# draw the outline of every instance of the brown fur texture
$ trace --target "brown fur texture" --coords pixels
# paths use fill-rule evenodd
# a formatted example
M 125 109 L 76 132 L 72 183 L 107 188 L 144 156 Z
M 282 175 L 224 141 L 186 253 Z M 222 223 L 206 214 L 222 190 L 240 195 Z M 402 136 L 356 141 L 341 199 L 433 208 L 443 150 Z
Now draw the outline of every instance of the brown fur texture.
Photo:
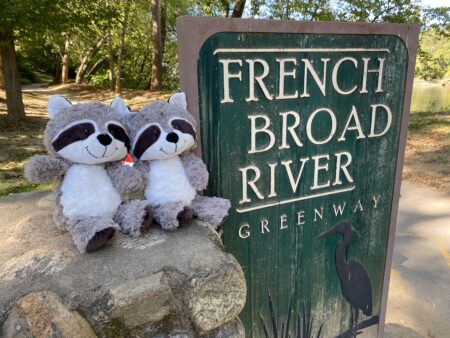
M 48 155 L 34 155 L 28 163 L 26 163 L 24 170 L 24 175 L 27 180 L 34 184 L 46 184 L 51 183 L 55 181 L 61 180 L 70 165 L 67 161 L 60 159 L 55 158 Z
M 133 237 L 140 236 L 145 229 L 142 225 L 145 219 L 147 223 L 151 223 L 152 214 L 150 204 L 145 200 L 133 200 L 124 203 L 120 206 L 113 220 L 119 224 L 123 233 L 128 234 Z
M 192 203 L 192 207 L 195 215 L 199 218 L 207 222 L 217 229 L 221 226 L 228 214 L 231 204 L 229 200 L 223 198 L 213 197 L 197 196 Z
M 119 226 L 111 219 L 103 218 L 87 217 L 80 219 L 73 219 L 69 221 L 69 225 L 68 229 L 73 236 L 74 242 L 80 252 L 85 252 L 88 243 L 94 236 L 98 232 L 105 229 L 109 228 L 113 228 L 119 230 Z
M 198 157 L 191 153 L 181 156 L 180 157 L 183 163 L 187 177 L 190 183 L 197 191 L 201 191 L 205 189 L 208 183 L 209 175 L 206 166 L 202 160 Z
M 175 202 L 170 202 L 159 205 L 153 208 L 153 214 L 154 218 L 159 225 L 165 230 L 175 230 L 179 225 L 178 215 L 184 210 L 185 206 L 182 202 L 174 201 Z
M 133 166 L 141 175 L 141 176 L 144 181 L 144 188 L 148 183 L 148 179 L 149 163 L 146 161 L 137 161 Z
M 114 185 L 120 194 L 126 194 L 143 193 L 145 186 L 145 180 L 141 173 L 135 168 L 130 166 L 117 163 L 113 163 L 106 167 L 108 174 L 111 178 Z

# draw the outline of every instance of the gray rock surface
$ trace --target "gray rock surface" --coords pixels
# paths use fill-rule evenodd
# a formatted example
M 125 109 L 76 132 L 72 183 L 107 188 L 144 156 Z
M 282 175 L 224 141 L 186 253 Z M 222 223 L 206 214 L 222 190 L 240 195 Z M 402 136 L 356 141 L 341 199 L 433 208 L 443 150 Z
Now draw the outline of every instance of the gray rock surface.
M 71 236 L 58 230 L 52 220 L 52 195 L 47 192 L 13 195 L 0 201 L 0 326 L 3 330 L 0 335 L 15 332 L 11 337 L 31 337 L 30 328 L 22 323 L 34 323 L 30 316 L 39 317 L 55 304 L 73 321 L 69 325 L 91 328 L 98 337 L 230 337 L 243 337 L 242 325 L 235 319 L 244 306 L 246 291 L 245 280 L 240 266 L 232 255 L 224 253 L 220 239 L 214 229 L 205 223 L 196 220 L 174 232 L 167 232 L 154 225 L 144 236 L 134 239 L 118 232 L 106 247 L 92 254 L 79 254 L 72 241 Z M 31 312 L 27 316 L 21 309 L 24 299 L 29 303 L 46 305 L 27 305 Z M 20 336 L 13 329 L 21 325 Z M 60 331 L 64 328 L 62 324 L 54 330 Z

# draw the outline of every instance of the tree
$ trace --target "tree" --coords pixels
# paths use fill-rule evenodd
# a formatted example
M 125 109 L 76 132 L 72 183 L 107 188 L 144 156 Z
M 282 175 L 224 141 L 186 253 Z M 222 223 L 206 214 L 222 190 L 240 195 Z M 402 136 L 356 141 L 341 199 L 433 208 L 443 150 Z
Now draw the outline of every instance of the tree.
M 6 94 L 6 102 L 8 115 L 16 121 L 20 121 L 26 118 L 22 98 L 20 78 L 18 70 L 16 58 L 15 43 L 13 32 L 10 30 L 0 31 L 0 46 L 1 70 L 4 81 L 4 85 Z
M 235 18 L 241 18 L 245 7 L 246 0 L 236 0 L 234 6 L 233 11 L 231 16 Z
M 61 83 L 65 84 L 68 83 L 69 65 L 69 52 L 70 40 L 68 35 L 66 33 L 65 37 L 64 46 L 64 53 L 62 59 L 61 81 Z
M 2 63 L 1 54 L 0 55 L 0 89 L 4 89 L 5 88 L 4 79 L 3 71 L 1 70 L 3 66 L 2 67 Z
M 252 0 L 250 12 L 253 17 L 290 20 L 317 20 L 328 21 L 334 19 L 334 14 L 329 0 L 313 0 L 309 1 L 291 0 L 271 0 L 267 2 L 259 0 Z
M 342 21 L 359 22 L 373 22 L 412 23 L 420 23 L 420 8 L 416 0 L 373 0 L 369 1 L 363 0 L 339 0 L 337 3 L 337 18 Z
M 163 57 L 161 35 L 161 9 L 159 0 L 151 0 L 152 26 L 152 68 L 150 88 L 150 92 L 158 91 L 162 91 L 162 61 Z
M 125 37 L 127 29 L 129 12 L 130 12 L 130 5 L 128 0 L 124 0 L 124 6 L 123 4 L 124 12 L 124 18 L 122 22 L 122 26 L 120 38 L 120 43 L 119 47 L 117 63 L 115 79 L 116 80 L 115 87 L 115 93 L 119 94 L 121 91 L 121 82 L 122 70 L 123 56 L 125 41 Z

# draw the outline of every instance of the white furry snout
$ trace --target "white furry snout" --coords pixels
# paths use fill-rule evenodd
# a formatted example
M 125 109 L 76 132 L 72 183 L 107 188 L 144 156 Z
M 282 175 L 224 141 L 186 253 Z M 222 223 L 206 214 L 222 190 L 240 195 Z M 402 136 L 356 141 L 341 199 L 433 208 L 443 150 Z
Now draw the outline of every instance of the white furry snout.
M 170 136 L 166 131 L 162 130 L 158 140 L 148 148 L 145 151 L 140 158 L 140 160 L 151 160 L 168 159 L 178 155 L 182 153 L 187 150 L 193 146 L 195 141 L 192 135 L 188 134 L 175 130 L 171 133 L 176 135 L 176 137 Z M 178 138 L 175 142 L 174 138 Z
M 121 141 L 114 138 L 108 134 L 103 134 L 104 135 L 108 135 L 111 140 L 110 144 L 102 144 L 98 136 L 102 134 L 97 132 L 83 140 L 74 142 L 68 145 L 59 151 L 58 154 L 64 158 L 76 163 L 87 164 L 96 164 L 121 160 L 125 157 L 128 151 L 125 144 Z

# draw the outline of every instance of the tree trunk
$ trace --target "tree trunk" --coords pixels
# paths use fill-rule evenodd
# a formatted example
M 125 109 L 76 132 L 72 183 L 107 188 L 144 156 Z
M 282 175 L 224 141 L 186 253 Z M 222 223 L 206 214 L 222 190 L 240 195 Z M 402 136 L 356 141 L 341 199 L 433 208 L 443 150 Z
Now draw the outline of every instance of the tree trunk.
M 91 46 L 83 58 L 78 69 L 76 77 L 76 84 L 80 84 L 83 82 L 85 74 L 90 63 L 92 58 L 94 57 L 99 50 L 103 44 L 105 39 L 106 38 L 102 37 L 96 42 L 96 44 Z
M 165 45 L 167 33 L 167 7 L 165 3 L 165 0 L 161 5 L 160 19 L 161 25 L 161 51 L 162 55 L 161 56 L 161 60 L 163 60 L 164 56 L 165 49 Z
M 143 71 L 146 64 L 147 60 L 149 57 L 150 52 L 148 52 L 144 54 L 144 56 L 143 60 L 141 64 L 140 70 L 138 76 L 137 82 L 139 87 L 142 79 L 142 77 Z M 148 84 L 147 82 L 146 86 Z
M 161 29 L 161 17 L 160 0 L 151 0 L 152 26 L 152 68 L 150 88 L 150 92 L 161 91 L 162 89 L 162 52 Z
M 108 46 L 109 66 L 109 72 L 110 90 L 113 91 L 114 91 L 115 87 L 115 79 L 114 75 L 115 71 L 114 64 L 114 56 L 112 43 L 112 39 L 110 30 L 108 30 Z
M 120 39 L 120 44 L 118 53 L 118 57 L 116 71 L 115 93 L 120 95 L 121 89 L 121 75 L 122 71 L 123 53 L 124 48 L 126 31 L 128 22 L 129 8 L 129 1 L 125 0 L 124 5 L 124 19 L 122 23 L 122 29 Z
M 62 63 L 60 58 L 59 55 L 58 56 L 55 61 L 54 65 L 53 74 L 53 78 L 51 84 L 57 84 L 61 83 L 62 75 L 61 69 L 61 65 Z
M 65 36 L 64 49 L 64 53 L 62 59 L 61 81 L 62 85 L 68 83 L 69 65 L 69 51 L 70 41 L 68 35 Z
M 4 77 L 3 75 L 2 66 L 3 68 L 2 63 L 1 53 L 0 55 L 0 89 L 5 89 Z
M 6 96 L 7 114 L 16 121 L 25 120 L 25 113 L 22 98 L 20 79 L 16 59 L 16 55 L 13 32 L 7 32 L 2 31 L 0 34 L 0 44 L 1 70 L 4 81 Z
M 241 18 L 243 13 L 246 1 L 247 0 L 236 0 L 235 3 L 232 14 L 233 19 L 234 18 Z
M 101 65 L 106 61 L 106 57 L 103 57 L 98 60 L 97 61 L 87 73 L 86 76 L 88 84 L 89 83 L 91 78 L 96 72 Z

